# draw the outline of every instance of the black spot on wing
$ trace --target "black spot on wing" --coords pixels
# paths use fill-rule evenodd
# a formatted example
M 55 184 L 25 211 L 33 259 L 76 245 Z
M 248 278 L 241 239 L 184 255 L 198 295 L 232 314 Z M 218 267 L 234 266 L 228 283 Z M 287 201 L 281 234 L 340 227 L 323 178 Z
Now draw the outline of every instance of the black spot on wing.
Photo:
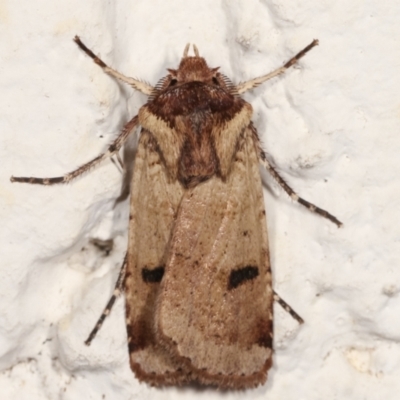
M 142 270 L 142 278 L 144 282 L 149 283 L 157 283 L 161 282 L 164 272 L 164 266 L 160 266 L 153 269 L 148 269 L 150 268 L 144 267 Z
M 246 266 L 244 267 L 232 270 L 229 277 L 228 286 L 228 290 L 232 290 L 232 289 L 236 288 L 245 282 L 249 280 L 255 279 L 259 274 L 259 272 L 258 267 L 254 266 Z

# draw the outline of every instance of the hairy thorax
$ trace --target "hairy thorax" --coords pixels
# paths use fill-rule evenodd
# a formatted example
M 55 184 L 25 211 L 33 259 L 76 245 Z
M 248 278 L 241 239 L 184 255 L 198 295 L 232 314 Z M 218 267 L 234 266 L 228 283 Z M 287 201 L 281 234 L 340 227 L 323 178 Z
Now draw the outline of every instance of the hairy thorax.
M 239 136 L 250 122 L 251 114 L 251 106 L 226 88 L 221 87 L 214 82 L 208 83 L 196 81 L 190 81 L 170 88 L 154 96 L 143 109 L 139 116 L 142 126 L 152 132 L 157 132 L 155 138 L 159 146 L 162 157 L 172 172 L 176 174 L 173 178 L 177 178 L 186 187 L 193 187 L 215 175 L 225 179 L 228 173 L 237 144 Z M 175 157 L 171 158 L 171 146 L 175 151 Z M 153 123 L 157 123 L 158 131 L 154 130 Z M 219 145 L 223 142 L 224 146 Z

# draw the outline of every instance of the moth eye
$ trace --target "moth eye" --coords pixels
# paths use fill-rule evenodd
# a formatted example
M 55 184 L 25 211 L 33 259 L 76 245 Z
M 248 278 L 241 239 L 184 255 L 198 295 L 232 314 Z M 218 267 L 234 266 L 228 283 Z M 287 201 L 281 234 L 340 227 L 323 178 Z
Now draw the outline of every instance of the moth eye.
M 213 77 L 212 80 L 213 83 L 218 86 L 220 85 L 218 79 L 215 77 Z
M 176 85 L 177 83 L 177 79 L 171 79 L 170 83 L 169 84 L 170 87 Z
M 161 282 L 164 272 L 164 266 L 160 266 L 153 269 L 148 269 L 150 268 L 144 267 L 142 270 L 142 278 L 144 282 L 149 283 L 157 283 Z
M 230 290 L 236 288 L 245 282 L 249 280 L 255 279 L 259 274 L 259 272 L 258 267 L 254 266 L 244 266 L 246 267 L 239 268 L 231 271 L 229 278 L 228 286 L 228 290 Z

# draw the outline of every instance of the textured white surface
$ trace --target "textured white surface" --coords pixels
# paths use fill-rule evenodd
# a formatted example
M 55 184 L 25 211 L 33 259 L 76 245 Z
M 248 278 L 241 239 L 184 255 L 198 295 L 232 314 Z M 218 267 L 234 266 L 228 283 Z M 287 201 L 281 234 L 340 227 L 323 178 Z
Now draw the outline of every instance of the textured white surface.
M 399 161 L 400 147 L 399 68 L 400 5 L 399 1 L 246 1 L 122 0 L 109 2 L 60 0 L 0 1 L 0 160 L 0 244 L 0 399 L 155 399 L 234 398 L 302 400 L 359 399 L 397 399 L 400 388 L 400 206 Z M 265 173 L 267 216 L 276 289 L 307 321 L 300 327 L 276 305 L 274 364 L 266 384 L 252 391 L 221 393 L 212 389 L 156 389 L 137 382 L 129 368 L 121 298 L 90 348 L 83 343 L 111 293 L 126 247 L 127 201 L 112 207 L 121 190 L 122 176 L 110 161 L 68 185 L 47 187 L 9 183 L 10 175 L 57 176 L 91 159 L 106 148 L 126 120 L 147 100 L 144 96 L 117 84 L 77 48 L 72 39 L 76 33 L 110 65 L 130 76 L 139 77 L 155 84 L 168 67 L 176 68 L 186 42 L 195 42 L 210 66 L 219 66 L 235 83 L 271 71 L 317 37 L 321 45 L 310 52 L 295 69 L 244 96 L 254 107 L 254 120 L 265 147 L 281 173 L 300 195 L 335 214 L 345 225 L 340 229 L 293 203 Z M 114 250 L 106 258 L 89 243 L 90 238 L 114 239 Z

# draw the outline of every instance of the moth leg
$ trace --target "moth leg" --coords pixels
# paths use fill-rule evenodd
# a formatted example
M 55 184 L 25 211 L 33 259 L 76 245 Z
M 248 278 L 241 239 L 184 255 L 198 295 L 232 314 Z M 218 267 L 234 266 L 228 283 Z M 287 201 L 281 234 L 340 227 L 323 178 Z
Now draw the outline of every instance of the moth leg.
M 304 322 L 304 320 L 295 312 L 291 306 L 287 303 L 274 291 L 273 290 L 274 296 L 274 301 L 275 301 L 280 304 L 282 308 L 292 316 L 299 324 L 303 324 Z
M 114 304 L 116 300 L 119 296 L 123 290 L 123 283 L 125 275 L 127 262 L 127 254 L 126 254 L 120 271 L 117 279 L 113 293 L 108 302 L 103 312 L 97 322 L 95 326 L 90 333 L 88 337 L 84 343 L 89 346 L 99 330 L 100 330 L 105 319 L 109 315 Z
M 73 40 L 88 56 L 92 58 L 94 62 L 102 68 L 104 72 L 115 78 L 120 80 L 130 85 L 135 89 L 145 94 L 149 95 L 153 92 L 154 88 L 150 85 L 144 82 L 142 82 L 133 78 L 127 77 L 115 70 L 106 65 L 106 64 L 88 48 L 86 46 L 80 39 L 79 36 L 76 35 Z
M 260 161 L 263 166 L 268 170 L 273 177 L 291 198 L 307 208 L 311 211 L 320 215 L 325 218 L 326 218 L 335 224 L 339 227 L 343 225 L 338 219 L 328 212 L 326 210 L 322 209 L 298 196 L 294 191 L 284 180 L 272 166 L 267 160 L 264 152 L 260 150 Z
M 124 173 L 126 171 L 125 166 L 118 152 L 114 155 L 116 159 L 115 161 L 113 156 L 110 158 L 113 163 L 119 171 L 119 172 Z
M 138 124 L 138 118 L 139 117 L 135 116 L 124 126 L 120 134 L 108 148 L 106 152 L 98 156 L 92 160 L 76 169 L 60 177 L 47 178 L 29 177 L 17 177 L 11 176 L 11 182 L 20 182 L 33 184 L 50 185 L 60 183 L 68 183 L 73 179 L 84 173 L 90 169 L 104 160 L 118 153 L 118 152 L 132 131 Z
M 270 73 L 239 84 L 235 87 L 239 95 L 249 90 L 258 86 L 268 80 L 285 72 L 289 68 L 293 65 L 308 52 L 314 47 L 318 45 L 319 41 L 315 39 L 301 51 L 284 64 L 283 66 L 277 69 Z
M 122 170 L 125 171 L 125 165 L 120 156 L 119 153 L 116 153 L 116 157 Z

